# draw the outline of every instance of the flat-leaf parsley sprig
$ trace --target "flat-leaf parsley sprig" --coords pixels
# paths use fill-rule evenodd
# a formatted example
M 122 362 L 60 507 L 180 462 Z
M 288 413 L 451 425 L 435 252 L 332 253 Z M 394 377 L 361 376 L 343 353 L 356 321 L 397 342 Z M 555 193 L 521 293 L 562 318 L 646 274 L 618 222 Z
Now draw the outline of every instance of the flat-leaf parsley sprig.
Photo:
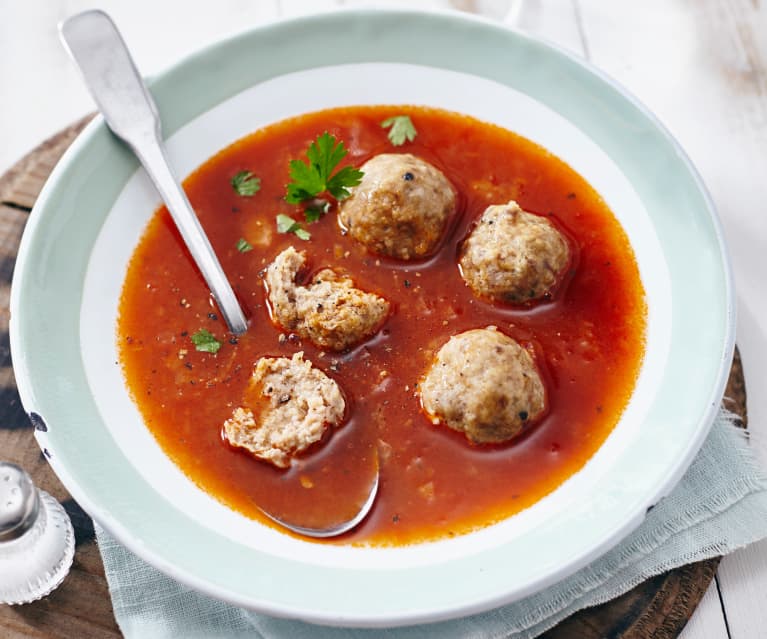
M 311 234 L 292 218 L 284 214 L 277 214 L 276 219 L 278 233 L 294 233 L 299 239 L 308 240 L 311 238 Z
M 410 117 L 406 115 L 393 116 L 381 122 L 381 128 L 389 128 L 388 137 L 391 143 L 395 146 L 402 146 L 406 141 L 413 142 L 417 134 L 417 131 Z
M 234 191 L 239 195 L 245 197 L 251 197 L 260 190 L 261 183 L 260 179 L 251 172 L 247 170 L 243 170 L 234 175 L 231 179 L 230 183 Z
M 244 253 L 251 251 L 254 247 L 244 238 L 242 237 L 238 239 L 236 244 L 236 248 L 239 252 Z
M 218 352 L 223 343 L 216 339 L 214 335 L 204 328 L 199 330 L 191 336 L 191 340 L 195 346 L 196 351 L 211 353 L 214 354 Z
M 315 199 L 319 194 L 328 193 L 337 200 L 342 200 L 350 196 L 349 187 L 358 186 L 363 176 L 363 172 L 351 166 L 346 166 L 333 173 L 340 162 L 348 153 L 342 141 L 338 141 L 326 131 L 311 143 L 306 153 L 307 161 L 292 160 L 289 165 L 290 182 L 287 186 L 286 202 L 296 204 Z

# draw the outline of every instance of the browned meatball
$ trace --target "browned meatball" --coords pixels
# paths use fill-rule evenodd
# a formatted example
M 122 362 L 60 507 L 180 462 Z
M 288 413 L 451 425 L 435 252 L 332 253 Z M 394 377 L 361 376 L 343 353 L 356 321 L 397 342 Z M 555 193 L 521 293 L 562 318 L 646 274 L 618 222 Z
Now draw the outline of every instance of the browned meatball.
M 381 154 L 369 160 L 360 168 L 364 173 L 361 183 L 352 189 L 352 195 L 339 205 L 339 221 L 352 237 L 366 246 L 372 252 L 404 260 L 410 260 L 426 256 L 434 252 L 456 207 L 456 197 L 454 189 L 443 173 L 430 164 L 410 154 Z
M 546 400 L 544 384 L 528 351 L 511 338 L 492 327 L 482 329 L 473 329 L 452 337 L 440 350 L 433 364 L 421 384 L 421 400 L 423 408 L 435 423 L 444 423 L 451 428 L 464 434 L 471 441 L 477 443 L 496 443 L 508 441 L 518 435 L 526 425 L 538 419 L 545 412 Z
M 266 270 L 266 280 L 269 300 L 274 318 L 282 327 L 310 340 L 319 347 L 337 351 L 343 350 L 372 336 L 386 319 L 390 306 L 386 300 L 374 294 L 355 288 L 348 277 L 342 276 L 329 269 L 323 269 L 305 285 L 298 285 L 295 279 L 305 264 L 306 254 L 289 247 L 280 253 Z
M 484 212 L 462 247 L 459 263 L 462 277 L 475 294 L 497 300 L 518 303 L 539 299 L 551 294 L 570 261 L 570 248 L 567 240 L 546 218 L 526 212 L 513 200 L 507 204 L 489 206 Z

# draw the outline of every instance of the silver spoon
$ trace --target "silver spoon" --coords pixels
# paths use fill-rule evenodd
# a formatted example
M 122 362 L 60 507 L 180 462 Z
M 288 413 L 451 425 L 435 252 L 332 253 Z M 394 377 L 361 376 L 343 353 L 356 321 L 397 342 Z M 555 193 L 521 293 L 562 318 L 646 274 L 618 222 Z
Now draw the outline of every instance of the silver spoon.
M 100 10 L 91 10 L 76 15 L 62 23 L 59 29 L 63 43 L 80 70 L 88 88 L 107 124 L 114 134 L 128 144 L 143 166 L 165 203 L 186 245 L 210 289 L 231 332 L 239 335 L 247 330 L 247 320 L 201 225 L 169 164 L 162 139 L 161 126 L 157 108 L 141 77 L 119 32 L 109 16 Z
M 63 43 L 80 70 L 87 86 L 109 128 L 133 150 L 163 199 L 186 245 L 210 289 L 231 332 L 239 335 L 247 330 L 247 320 L 201 225 L 168 162 L 162 139 L 160 120 L 156 106 L 135 65 L 124 41 L 110 17 L 102 11 L 90 10 L 71 17 L 62 23 L 59 28 Z M 313 527 L 291 522 L 261 509 L 266 516 L 287 529 L 302 535 L 319 538 L 338 536 L 356 527 L 365 517 L 374 503 L 378 488 L 378 466 L 376 457 L 375 475 L 366 500 L 355 515 L 347 520 L 320 527 Z

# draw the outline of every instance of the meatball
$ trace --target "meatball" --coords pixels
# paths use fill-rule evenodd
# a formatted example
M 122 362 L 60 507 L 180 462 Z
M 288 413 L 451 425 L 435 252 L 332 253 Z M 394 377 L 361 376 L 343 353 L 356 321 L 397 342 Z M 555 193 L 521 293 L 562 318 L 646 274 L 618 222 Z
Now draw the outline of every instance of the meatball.
M 570 247 L 568 241 L 546 218 L 526 212 L 514 201 L 501 205 L 491 205 L 483 213 L 475 227 L 463 244 L 459 261 L 462 277 L 475 294 L 496 300 L 517 303 L 540 299 L 551 294 L 570 262 Z
M 361 168 L 364 173 L 361 183 L 352 189 L 352 195 L 339 204 L 339 221 L 352 237 L 363 244 L 372 252 L 404 260 L 427 256 L 435 250 L 456 207 L 456 193 L 443 173 L 430 164 L 410 154 L 381 154 L 367 161 Z
M 224 423 L 224 430 L 230 445 L 247 449 L 255 456 L 280 468 L 288 468 L 293 458 L 314 443 L 320 440 L 328 427 L 338 425 L 343 418 L 345 402 L 337 383 L 312 365 L 310 361 L 303 359 L 303 353 L 299 352 L 291 358 L 262 358 L 258 361 L 246 391 L 246 407 L 236 407 L 231 418 Z
M 526 425 L 540 418 L 545 411 L 546 403 L 544 384 L 528 351 L 514 340 L 492 327 L 470 330 L 452 337 L 439 351 L 433 364 L 421 384 L 421 400 L 423 408 L 435 423 L 442 422 L 456 431 L 463 432 L 470 441 L 477 443 L 498 443 L 507 441 L 518 435 Z
M 306 254 L 289 247 L 279 254 L 266 270 L 266 281 L 273 317 L 280 326 L 310 340 L 318 347 L 336 351 L 341 351 L 372 336 L 382 325 L 388 314 L 390 306 L 386 300 L 374 294 L 355 288 L 350 278 L 339 275 L 330 269 L 323 269 L 305 285 L 297 285 L 296 279 L 306 262 Z

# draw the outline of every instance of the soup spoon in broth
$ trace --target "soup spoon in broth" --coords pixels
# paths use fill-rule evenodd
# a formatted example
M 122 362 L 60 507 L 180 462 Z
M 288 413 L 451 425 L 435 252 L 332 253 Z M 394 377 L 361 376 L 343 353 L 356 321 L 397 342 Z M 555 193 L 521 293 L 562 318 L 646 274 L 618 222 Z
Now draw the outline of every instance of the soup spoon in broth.
M 124 41 L 110 17 L 102 11 L 90 10 L 69 18 L 60 25 L 61 38 L 70 55 L 82 73 L 85 83 L 110 129 L 131 148 L 150 177 L 172 217 L 186 246 L 205 280 L 231 332 L 236 335 L 244 333 L 248 328 L 247 319 L 200 223 L 169 164 L 162 139 L 161 125 L 157 108 L 136 67 Z M 259 505 L 259 509 L 270 519 L 297 534 L 320 538 L 338 536 L 351 530 L 365 518 L 375 500 L 379 483 L 378 459 L 374 449 L 373 464 L 359 470 L 357 479 L 361 482 L 359 495 L 351 504 L 339 505 L 335 512 L 316 512 L 307 517 L 285 511 L 275 501 L 274 508 Z

